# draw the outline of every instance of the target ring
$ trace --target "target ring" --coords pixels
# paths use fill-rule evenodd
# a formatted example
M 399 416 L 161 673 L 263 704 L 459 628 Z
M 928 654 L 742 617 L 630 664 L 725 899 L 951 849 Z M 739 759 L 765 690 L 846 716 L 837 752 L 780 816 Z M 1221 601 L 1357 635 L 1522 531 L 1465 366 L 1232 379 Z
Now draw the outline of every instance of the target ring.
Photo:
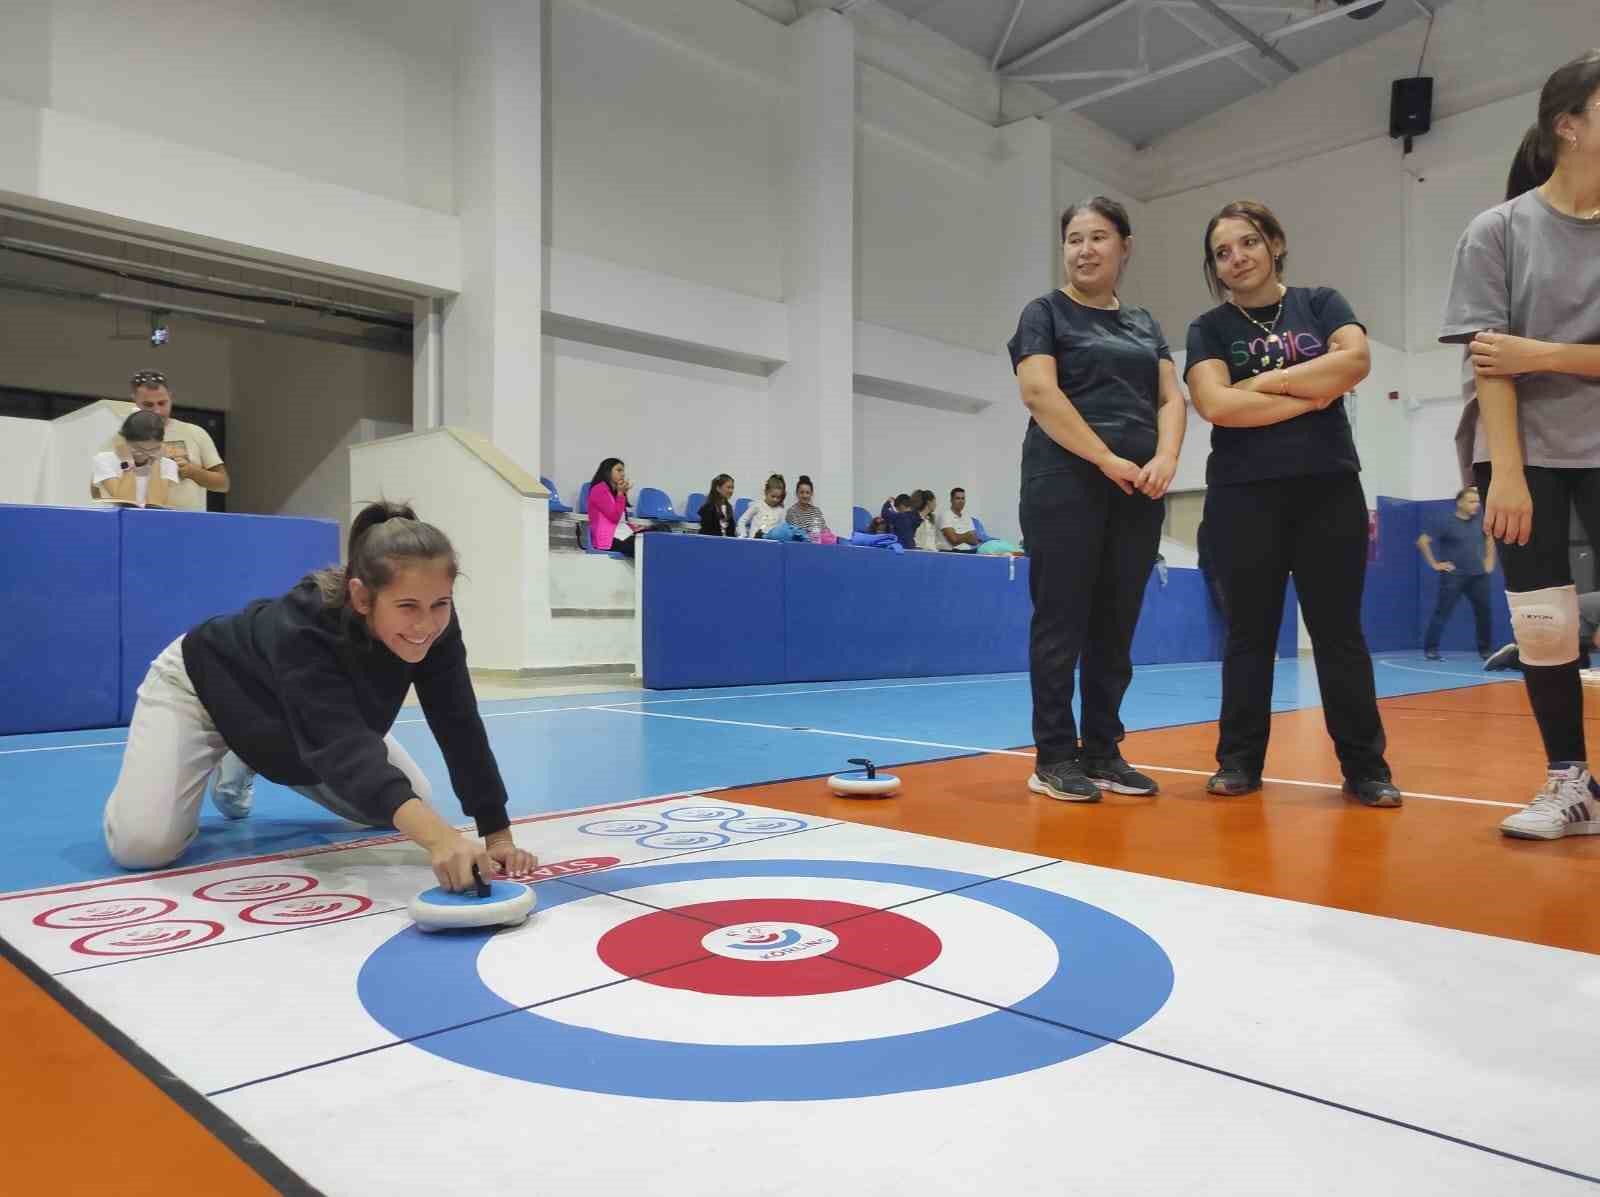
M 574 1090 L 659 1099 L 710 1101 L 834 1100 L 964 1085 L 1027 1072 L 1092 1052 L 1140 1027 L 1164 1005 L 1173 987 L 1173 965 L 1159 945 L 1140 929 L 1103 909 L 1038 887 L 940 868 L 846 860 L 686 861 L 613 870 L 585 879 L 585 888 L 540 895 L 542 912 L 602 894 L 689 881 L 773 877 L 873 881 L 917 887 L 938 895 L 962 888 L 961 898 L 996 907 L 1030 923 L 1055 943 L 1058 965 L 1044 984 L 1012 1007 L 925 1031 L 839 1042 L 795 1044 L 682 1043 L 567 1024 L 507 1001 L 485 984 L 477 962 L 492 933 L 466 933 L 443 942 L 407 928 L 383 943 L 367 960 L 358 977 L 358 996 L 370 1014 L 392 1033 L 441 1058 L 489 1073 Z M 434 979 L 423 1002 L 413 981 L 420 974 Z

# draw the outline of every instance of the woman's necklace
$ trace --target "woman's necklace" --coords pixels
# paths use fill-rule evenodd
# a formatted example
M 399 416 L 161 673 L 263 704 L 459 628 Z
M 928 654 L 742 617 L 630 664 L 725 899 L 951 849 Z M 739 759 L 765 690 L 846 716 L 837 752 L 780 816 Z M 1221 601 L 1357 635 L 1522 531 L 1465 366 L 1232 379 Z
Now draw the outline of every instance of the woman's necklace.
M 1073 284 L 1069 282 L 1065 289 L 1069 298 L 1083 306 L 1103 310 L 1113 311 L 1120 310 L 1120 298 L 1113 294 L 1109 305 L 1091 303 L 1078 292 Z
M 1282 339 L 1275 331 L 1277 325 L 1282 316 L 1287 293 L 1285 289 L 1281 295 L 1274 313 L 1269 323 L 1264 323 L 1253 316 L 1242 306 L 1235 302 L 1231 305 L 1264 334 L 1265 338 L 1260 365 L 1268 369 L 1283 369 L 1286 364 L 1286 348 Z M 1274 361 L 1273 354 L 1277 355 Z

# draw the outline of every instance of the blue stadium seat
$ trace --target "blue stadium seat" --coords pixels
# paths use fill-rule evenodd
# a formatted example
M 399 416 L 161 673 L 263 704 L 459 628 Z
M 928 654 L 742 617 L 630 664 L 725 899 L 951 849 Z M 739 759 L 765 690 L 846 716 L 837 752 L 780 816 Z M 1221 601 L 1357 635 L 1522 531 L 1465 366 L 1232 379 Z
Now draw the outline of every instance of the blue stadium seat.
M 567 513 L 572 511 L 571 507 L 563 502 L 555 485 L 548 477 L 540 476 L 540 482 L 549 492 L 549 512 L 554 513 Z
M 993 538 L 988 535 L 981 522 L 977 517 L 973 517 L 973 526 L 979 538 L 980 542 L 985 542 Z
M 636 512 L 639 517 L 665 523 L 680 523 L 687 522 L 685 517 L 674 510 L 669 496 L 662 490 L 651 487 L 644 487 L 638 493 Z
M 873 518 L 870 512 L 856 505 L 853 509 L 853 531 L 858 532 L 868 532 Z
M 751 498 L 740 498 L 735 501 L 734 514 L 736 523 L 741 519 L 752 502 Z
M 625 559 L 623 554 L 609 550 L 601 550 L 594 548 L 590 539 L 590 529 L 587 523 L 578 525 L 578 540 L 580 548 L 587 554 L 605 556 L 620 559 Z
M 694 492 L 689 495 L 682 513 L 686 521 L 698 524 L 700 510 L 707 500 L 707 495 L 699 492 Z

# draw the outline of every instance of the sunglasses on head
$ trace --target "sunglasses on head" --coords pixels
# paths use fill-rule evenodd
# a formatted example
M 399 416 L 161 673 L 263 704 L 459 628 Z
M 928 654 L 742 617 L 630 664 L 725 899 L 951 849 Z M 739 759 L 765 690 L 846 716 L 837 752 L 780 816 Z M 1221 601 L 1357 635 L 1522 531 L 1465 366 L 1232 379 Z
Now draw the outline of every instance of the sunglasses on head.
M 145 370 L 134 373 L 131 379 L 132 388 L 167 386 L 167 378 L 162 372 Z

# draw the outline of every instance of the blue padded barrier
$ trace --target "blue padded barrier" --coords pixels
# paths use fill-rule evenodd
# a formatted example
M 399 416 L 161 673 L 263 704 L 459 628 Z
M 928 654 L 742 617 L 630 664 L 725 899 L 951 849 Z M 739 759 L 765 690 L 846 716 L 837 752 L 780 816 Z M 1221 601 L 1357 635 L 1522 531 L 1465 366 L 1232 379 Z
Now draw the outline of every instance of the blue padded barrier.
M 1377 538 L 1369 547 L 1369 559 L 1363 594 L 1362 624 L 1371 652 L 1384 652 L 1415 649 L 1420 643 L 1421 627 L 1417 620 L 1420 557 L 1414 543 L 1418 535 L 1417 504 L 1411 501 L 1379 497 L 1376 506 Z
M 653 535 L 644 537 L 637 551 L 640 574 L 644 686 L 657 689 L 770 683 L 784 680 L 785 561 L 793 547 L 763 541 L 717 537 Z
M 1031 617 L 1026 559 L 996 558 L 974 561 L 937 553 L 892 554 L 884 550 L 808 545 L 785 546 L 785 681 L 800 681 L 1007 672 L 1027 669 L 1028 622 Z
M 239 610 L 254 599 L 279 595 L 293 587 L 306 573 L 339 560 L 339 528 L 333 521 L 283 517 L 126 509 L 121 516 L 121 567 L 120 610 L 121 653 L 120 722 L 130 720 L 138 686 L 153 659 L 174 639 L 210 616 Z
M 111 509 L 0 505 L 0 600 L 5 612 L 0 638 L 0 735 L 112 726 L 118 722 L 119 639 L 119 510 Z
M 644 540 L 641 607 L 644 685 L 653 689 L 1022 671 L 1026 669 L 1031 610 L 1028 559 L 923 553 L 896 554 L 865 548 L 654 536 Z M 1215 660 L 1221 656 L 1223 633 L 1198 570 L 1173 568 L 1164 588 L 1153 571 L 1132 652 L 1136 664 Z M 732 638 L 721 606 L 704 601 L 711 593 L 766 613 L 758 631 Z M 1290 585 L 1279 640 L 1280 655 L 1295 656 L 1297 634 L 1294 589 Z

